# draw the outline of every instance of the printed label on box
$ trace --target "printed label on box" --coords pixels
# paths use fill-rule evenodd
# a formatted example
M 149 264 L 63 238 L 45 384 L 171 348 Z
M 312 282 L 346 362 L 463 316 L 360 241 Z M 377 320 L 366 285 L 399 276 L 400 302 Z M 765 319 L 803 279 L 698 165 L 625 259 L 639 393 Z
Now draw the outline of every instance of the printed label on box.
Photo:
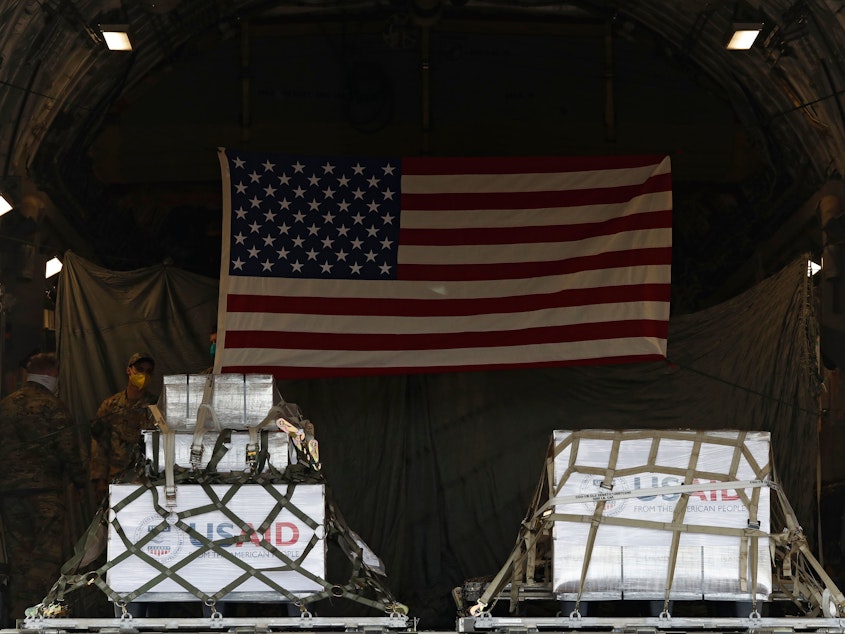
M 740 441 L 740 431 L 707 432 L 703 440 L 693 432 L 669 434 L 664 439 L 658 431 L 629 430 L 614 452 L 614 433 L 595 430 L 583 432 L 577 443 L 568 442 L 576 432 L 555 431 L 554 496 L 575 500 L 555 505 L 556 514 L 590 519 L 595 514 L 599 499 L 607 498 L 601 515 L 623 524 L 599 523 L 589 561 L 585 598 L 591 593 L 621 592 L 628 598 L 661 599 L 664 595 L 673 537 L 671 529 L 623 525 L 626 519 L 672 525 L 682 495 L 671 488 L 684 484 L 684 473 L 690 468 L 713 477 L 695 478 L 693 484 L 717 484 L 724 481 L 750 482 L 759 480 L 759 472 L 769 464 L 769 433 L 750 432 Z M 741 536 L 683 530 L 680 535 L 673 576 L 672 597 L 750 600 L 750 592 L 741 590 Z M 680 515 L 682 526 L 746 529 L 751 519 L 759 522 L 761 532 L 770 531 L 770 493 L 767 486 L 751 488 L 709 487 L 705 490 L 689 492 Z M 590 538 L 591 522 L 565 519 L 553 523 L 553 588 L 559 593 L 577 592 Z M 743 577 L 749 582 L 757 576 L 757 597 L 764 600 L 771 594 L 772 576 L 768 539 L 763 537 L 756 542 L 757 562 L 753 571 L 750 557 Z M 609 469 L 611 455 L 616 456 L 612 473 L 623 472 L 607 486 L 603 472 Z M 745 501 L 757 497 L 756 514 L 753 518 Z M 624 497 L 614 498 L 611 492 L 626 492 Z
M 110 496 L 110 516 L 107 553 L 108 562 L 118 562 L 107 572 L 107 583 L 118 594 L 127 594 L 154 580 L 158 580 L 146 592 L 167 594 L 174 602 L 195 597 L 185 585 L 193 586 L 208 594 L 213 594 L 234 583 L 227 600 L 283 599 L 279 589 L 301 594 L 319 591 L 323 586 L 309 576 L 325 577 L 324 519 L 325 515 L 324 487 L 320 485 L 297 485 L 288 502 L 284 499 L 289 487 L 275 484 L 269 490 L 260 485 L 210 485 L 211 496 L 199 485 L 178 486 L 176 513 L 163 518 L 157 511 L 152 491 L 147 490 L 125 505 L 120 505 L 139 490 L 136 485 L 110 485 Z M 159 506 L 165 501 L 163 486 L 155 489 Z M 241 526 L 248 526 L 258 531 L 250 535 Z M 289 509 L 295 508 L 305 515 L 305 520 Z M 129 543 L 124 542 L 116 523 Z M 131 554 L 135 547 L 141 554 Z

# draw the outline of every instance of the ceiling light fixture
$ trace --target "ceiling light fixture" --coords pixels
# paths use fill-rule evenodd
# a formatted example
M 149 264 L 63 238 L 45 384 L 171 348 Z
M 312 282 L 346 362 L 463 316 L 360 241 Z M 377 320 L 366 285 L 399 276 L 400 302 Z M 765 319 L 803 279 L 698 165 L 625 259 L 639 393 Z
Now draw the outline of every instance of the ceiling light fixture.
M 45 279 L 48 279 L 62 270 L 63 265 L 61 261 L 56 257 L 54 257 L 45 263 Z
M 753 45 L 759 35 L 762 31 L 764 26 L 763 22 L 734 22 L 732 26 L 733 30 L 727 45 L 727 50 L 749 50 Z
M 109 50 L 118 51 L 132 51 L 132 45 L 129 36 L 129 28 L 128 24 L 100 24 L 99 27 L 101 33 Z
M 0 216 L 1 216 L 10 211 L 13 207 L 6 199 L 1 193 L 0 196 Z

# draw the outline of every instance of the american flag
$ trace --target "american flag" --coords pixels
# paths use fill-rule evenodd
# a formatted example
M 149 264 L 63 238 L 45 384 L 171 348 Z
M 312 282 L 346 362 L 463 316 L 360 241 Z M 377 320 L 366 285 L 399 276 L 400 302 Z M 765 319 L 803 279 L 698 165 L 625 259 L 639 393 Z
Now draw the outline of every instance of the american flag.
M 268 373 L 280 379 L 635 362 L 665 359 L 669 315 L 671 248 L 671 174 L 669 157 L 375 158 L 282 155 L 220 149 L 224 210 L 219 320 L 215 372 Z

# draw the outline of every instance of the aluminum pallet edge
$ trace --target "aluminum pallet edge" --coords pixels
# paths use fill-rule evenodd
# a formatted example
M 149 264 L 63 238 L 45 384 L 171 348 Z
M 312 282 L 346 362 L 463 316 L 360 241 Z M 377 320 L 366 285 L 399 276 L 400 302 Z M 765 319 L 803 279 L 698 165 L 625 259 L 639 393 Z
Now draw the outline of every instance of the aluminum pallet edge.
M 28 634 L 34 632 L 54 634 L 81 632 L 98 632 L 102 634 L 127 634 L 135 632 L 182 632 L 235 631 L 245 634 L 251 632 L 262 634 L 275 630 L 282 631 L 358 632 L 415 631 L 416 621 L 404 615 L 395 613 L 384 617 L 318 617 L 307 613 L 300 617 L 221 617 L 185 618 L 134 618 L 129 616 L 110 618 L 29 618 L 18 622 L 18 629 L 1 629 L 0 634 Z
M 456 633 L 499 632 L 507 634 L 519 634 L 533 632 L 569 632 L 578 631 L 632 634 L 649 634 L 687 632 L 708 633 L 745 632 L 757 634 L 786 634 L 806 632 L 841 634 L 845 631 L 845 620 L 838 618 L 772 618 L 762 617 L 732 618 L 612 617 L 560 617 L 552 618 L 498 617 L 483 615 L 476 617 L 461 617 L 456 622 Z M 19 629 L 0 629 L 0 634 L 70 634 L 76 632 L 97 632 L 101 634 L 127 634 L 139 632 L 203 632 L 214 631 L 265 634 L 271 631 L 358 632 L 366 633 L 391 632 L 417 632 L 417 621 L 402 615 L 394 614 L 386 617 L 318 617 L 314 616 L 255 618 L 242 617 L 232 618 L 115 618 L 81 619 L 67 618 L 43 619 L 35 618 L 22 621 Z M 431 632 L 427 634 L 451 634 L 446 632 Z
M 590 617 L 568 616 L 539 618 L 519 617 L 500 617 L 488 615 L 480 615 L 476 617 L 460 617 L 457 622 L 458 634 L 481 632 L 500 632 L 510 634 L 533 632 L 571 632 L 581 630 L 592 632 L 607 632 L 631 634 L 656 634 L 663 631 L 670 632 L 752 632 L 758 634 L 786 634 L 796 632 L 823 632 L 827 634 L 842 634 L 845 630 L 845 620 L 841 618 L 818 618 L 812 617 L 800 618 L 770 618 L 757 616 L 725 618 L 621 617 Z

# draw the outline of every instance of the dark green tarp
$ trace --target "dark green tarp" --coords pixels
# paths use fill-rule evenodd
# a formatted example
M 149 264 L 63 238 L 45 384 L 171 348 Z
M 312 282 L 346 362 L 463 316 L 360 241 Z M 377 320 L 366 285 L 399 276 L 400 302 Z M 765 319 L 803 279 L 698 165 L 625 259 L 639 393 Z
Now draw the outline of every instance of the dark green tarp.
M 545 452 L 553 429 L 673 428 L 767 430 L 772 433 L 776 470 L 811 542 L 815 523 L 818 446 L 817 394 L 819 389 L 815 331 L 805 260 L 799 260 L 740 296 L 709 310 L 671 319 L 667 362 L 616 366 L 290 381 L 278 385 L 285 400 L 297 403 L 315 424 L 326 478 L 347 521 L 385 561 L 390 587 L 421 621 L 420 628 L 453 627 L 456 612 L 449 591 L 465 579 L 496 573 L 510 552 L 544 463 Z M 91 419 L 94 403 L 116 390 L 115 377 L 131 352 L 144 347 L 157 357 L 159 375 L 195 372 L 207 364 L 207 339 L 213 282 L 165 267 L 130 273 L 107 273 L 77 258 L 66 260 L 59 295 L 59 345 L 62 367 L 61 390 L 81 422 Z

